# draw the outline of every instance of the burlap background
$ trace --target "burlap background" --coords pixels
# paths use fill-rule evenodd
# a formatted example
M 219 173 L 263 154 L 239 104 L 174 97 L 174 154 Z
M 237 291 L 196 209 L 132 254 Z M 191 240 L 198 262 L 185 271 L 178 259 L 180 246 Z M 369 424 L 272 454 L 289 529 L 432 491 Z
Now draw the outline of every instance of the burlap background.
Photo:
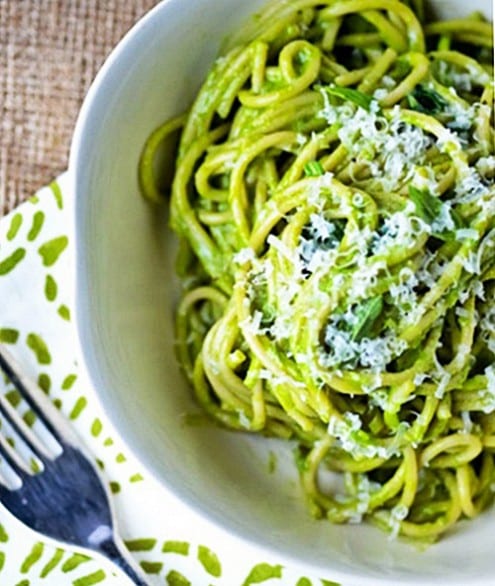
M 122 36 L 140 17 L 159 0 L 0 0 L 0 216 L 31 195 L 34 191 L 50 181 L 66 168 L 71 135 L 80 104 L 91 82 L 106 56 Z

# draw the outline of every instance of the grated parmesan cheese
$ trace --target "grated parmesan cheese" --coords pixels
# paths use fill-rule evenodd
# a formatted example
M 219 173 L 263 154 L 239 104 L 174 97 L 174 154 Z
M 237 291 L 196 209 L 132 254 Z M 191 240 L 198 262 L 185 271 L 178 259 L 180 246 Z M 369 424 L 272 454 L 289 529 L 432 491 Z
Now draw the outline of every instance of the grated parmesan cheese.
M 338 445 L 347 453 L 357 460 L 364 458 L 372 458 L 377 457 L 387 459 L 400 452 L 394 447 L 390 447 L 374 444 L 367 436 L 367 434 L 360 434 L 362 425 L 359 415 L 354 413 L 346 412 L 342 419 L 331 415 L 328 427 L 328 434 L 338 440 Z
M 250 246 L 242 249 L 234 255 L 233 259 L 234 263 L 239 265 L 243 265 L 254 260 L 256 257 L 254 250 Z

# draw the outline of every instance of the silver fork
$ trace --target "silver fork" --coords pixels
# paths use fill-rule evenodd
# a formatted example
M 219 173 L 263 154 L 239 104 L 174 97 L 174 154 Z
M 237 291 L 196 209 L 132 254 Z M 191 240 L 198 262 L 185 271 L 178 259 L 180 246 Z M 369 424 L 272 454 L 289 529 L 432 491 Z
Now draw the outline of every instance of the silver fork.
M 138 586 L 150 586 L 140 568 L 130 555 L 116 531 L 115 518 L 107 489 L 86 450 L 67 421 L 35 383 L 23 374 L 20 367 L 4 346 L 0 343 L 0 366 L 52 438 L 40 436 L 47 434 L 35 433 L 25 424 L 21 417 L 0 392 L 0 413 L 24 444 L 37 463 L 36 467 L 26 462 L 26 454 L 20 455 L 21 449 L 15 449 L 0 432 L 0 454 L 12 475 L 10 482 L 4 473 L 0 479 L 0 501 L 13 516 L 38 533 L 74 549 L 97 554 L 109 560 Z M 52 448 L 58 444 L 57 450 Z

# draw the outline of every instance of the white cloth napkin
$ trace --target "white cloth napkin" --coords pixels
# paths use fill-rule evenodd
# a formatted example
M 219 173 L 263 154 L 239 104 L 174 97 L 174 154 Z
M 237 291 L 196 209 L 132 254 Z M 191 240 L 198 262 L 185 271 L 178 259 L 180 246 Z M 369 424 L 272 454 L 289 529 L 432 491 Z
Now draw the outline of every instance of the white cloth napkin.
M 295 569 L 286 567 L 263 552 L 242 542 L 204 520 L 145 475 L 139 464 L 123 451 L 116 431 L 107 420 L 88 381 L 78 367 L 73 324 L 71 320 L 73 283 L 72 214 L 68 175 L 64 175 L 0 221 L 0 341 L 8 344 L 11 352 L 68 417 L 101 465 L 105 479 L 110 484 L 122 537 L 149 575 L 150 583 L 173 586 L 247 586 L 253 584 L 268 586 L 329 586 L 337 584 L 318 577 L 303 575 Z M 45 541 L 27 529 L 0 507 L 0 585 L 5 586 L 61 586 L 124 585 L 123 578 L 116 575 L 107 563 L 65 550 Z M 30 415 L 19 401 L 15 389 L 0 374 L 0 388 L 29 420 Z

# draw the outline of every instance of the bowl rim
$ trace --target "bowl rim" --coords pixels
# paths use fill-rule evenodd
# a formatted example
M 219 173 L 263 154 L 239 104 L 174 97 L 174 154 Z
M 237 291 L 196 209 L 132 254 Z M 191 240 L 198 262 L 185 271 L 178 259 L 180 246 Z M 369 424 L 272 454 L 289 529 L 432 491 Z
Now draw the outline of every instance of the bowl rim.
M 142 468 L 146 475 L 152 479 L 160 490 L 167 492 L 200 517 L 231 538 L 254 549 L 261 554 L 267 554 L 294 568 L 312 574 L 331 574 L 331 579 L 342 582 L 342 586 L 429 586 L 447 586 L 491 586 L 494 581 L 489 578 L 472 578 L 469 583 L 450 577 L 446 579 L 435 577 L 431 583 L 422 578 L 405 576 L 399 579 L 385 575 L 379 579 L 363 575 L 358 576 L 321 564 L 308 563 L 292 554 L 274 545 L 260 544 L 219 518 L 219 516 L 184 496 L 178 494 L 171 483 L 157 473 L 146 459 L 142 458 L 137 449 L 131 445 L 119 430 L 119 422 L 100 393 L 91 368 L 84 341 L 89 337 L 89 331 L 85 333 L 83 310 L 79 301 L 81 297 L 81 278 L 82 259 L 85 254 L 81 246 L 82 233 L 80 212 L 85 198 L 80 195 L 79 178 L 84 171 L 80 163 L 83 146 L 90 138 L 88 134 L 88 126 L 94 106 L 99 100 L 104 83 L 129 46 L 158 14 L 174 5 L 180 5 L 181 0 L 161 0 L 149 10 L 127 31 L 109 53 L 94 78 L 84 98 L 77 117 L 70 145 L 68 171 L 68 185 L 73 198 L 73 211 L 75 283 L 72 301 L 74 309 L 75 343 L 79 367 L 92 387 L 94 399 L 112 427 L 112 433 L 117 436 L 123 448 Z

